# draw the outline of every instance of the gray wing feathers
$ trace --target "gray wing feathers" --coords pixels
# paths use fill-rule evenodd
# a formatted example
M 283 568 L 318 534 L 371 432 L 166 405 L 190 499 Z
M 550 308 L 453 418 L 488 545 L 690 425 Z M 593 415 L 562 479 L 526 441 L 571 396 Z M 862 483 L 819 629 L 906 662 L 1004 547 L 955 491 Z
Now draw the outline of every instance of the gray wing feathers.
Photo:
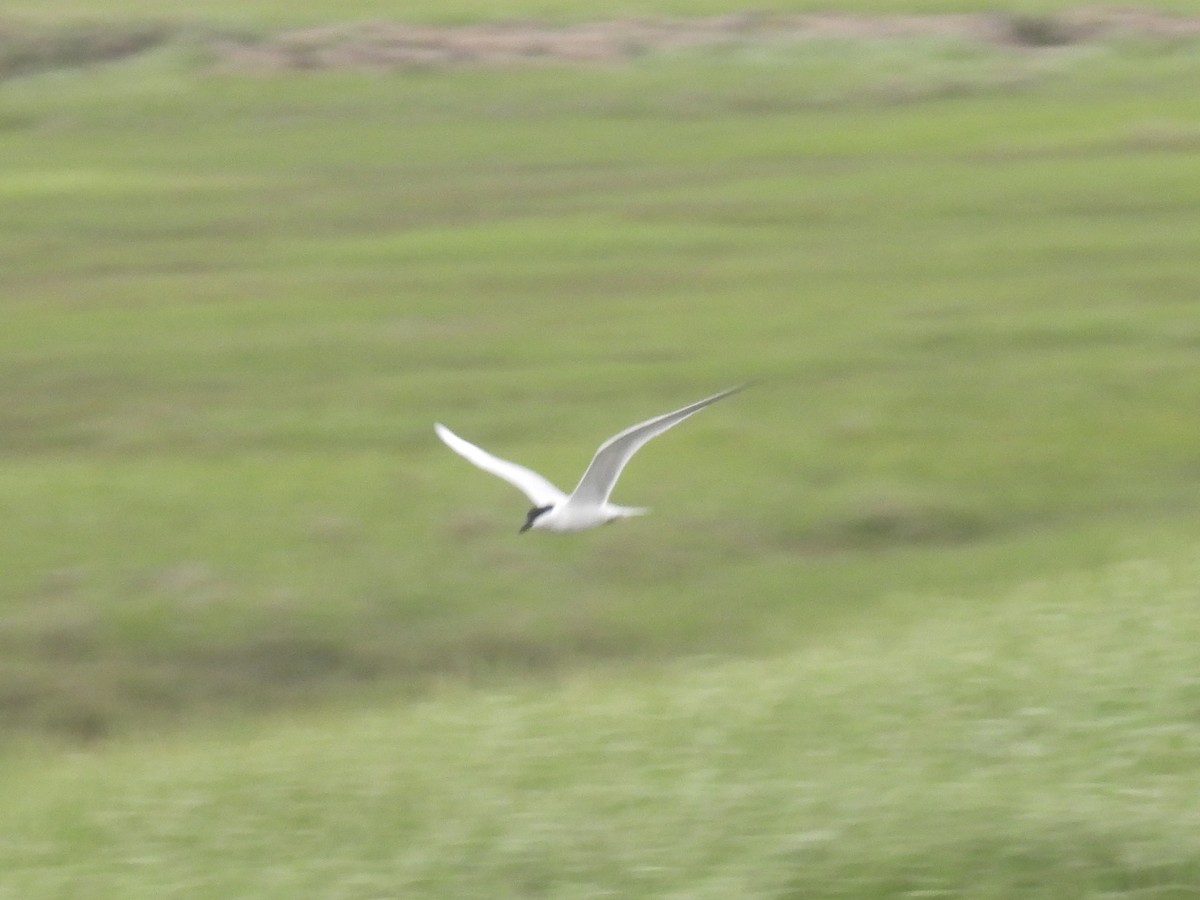
M 629 427 L 606 441 L 598 449 L 576 488 L 569 497 L 569 503 L 593 504 L 600 505 L 607 501 L 622 470 L 633 454 L 648 441 L 664 432 L 699 410 L 743 389 L 745 384 L 721 392 L 669 413 L 664 414 Z

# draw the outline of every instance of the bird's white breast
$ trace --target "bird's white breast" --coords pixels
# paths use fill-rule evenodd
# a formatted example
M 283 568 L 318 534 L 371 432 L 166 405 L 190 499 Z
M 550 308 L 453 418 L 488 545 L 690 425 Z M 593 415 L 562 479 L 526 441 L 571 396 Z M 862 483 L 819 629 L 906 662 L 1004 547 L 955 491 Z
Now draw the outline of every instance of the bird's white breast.
M 602 506 L 573 506 L 569 504 L 560 504 L 537 518 L 533 524 L 533 528 L 565 533 L 581 531 L 609 522 L 621 516 L 617 508 L 607 504 Z

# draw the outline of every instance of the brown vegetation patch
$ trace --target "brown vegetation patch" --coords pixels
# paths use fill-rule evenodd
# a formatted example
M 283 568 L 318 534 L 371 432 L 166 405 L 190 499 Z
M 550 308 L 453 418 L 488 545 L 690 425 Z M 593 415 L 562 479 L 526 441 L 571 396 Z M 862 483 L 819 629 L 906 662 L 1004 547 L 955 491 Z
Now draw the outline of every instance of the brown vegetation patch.
M 785 47 L 816 40 L 889 40 L 940 38 L 1023 48 L 1051 47 L 1103 40 L 1124 34 L 1165 41 L 1200 38 L 1200 16 L 1173 15 L 1151 9 L 1085 6 L 1057 14 L 983 13 L 908 15 L 861 15 L 840 13 L 776 14 L 750 12 L 703 18 L 630 17 L 561 25 L 517 21 L 456 26 L 423 25 L 382 20 L 331 24 L 264 35 L 230 34 L 215 26 L 173 25 L 162 22 L 76 22 L 58 26 L 30 26 L 0 19 L 0 78 L 53 69 L 87 66 L 137 55 L 174 41 L 207 51 L 219 69 L 267 73 L 309 70 L 353 70 L 378 71 L 548 64 L 615 65 L 652 53 L 720 47 Z
M 618 64 L 650 53 L 725 46 L 762 45 L 785 46 L 818 39 L 856 40 L 942 38 L 1024 47 L 1057 46 L 1131 35 L 1162 39 L 1200 37 L 1200 17 L 1173 16 L 1159 11 L 1086 7 L 1055 15 L 1013 15 L 986 13 L 927 15 L 858 15 L 833 13 L 782 15 L 748 13 L 695 19 L 625 18 L 558 26 L 523 23 L 496 23 L 446 27 L 379 21 L 347 23 L 290 31 L 260 39 L 216 38 L 211 45 L 221 67 L 234 70 L 275 71 L 335 69 L 383 70 L 536 64 Z

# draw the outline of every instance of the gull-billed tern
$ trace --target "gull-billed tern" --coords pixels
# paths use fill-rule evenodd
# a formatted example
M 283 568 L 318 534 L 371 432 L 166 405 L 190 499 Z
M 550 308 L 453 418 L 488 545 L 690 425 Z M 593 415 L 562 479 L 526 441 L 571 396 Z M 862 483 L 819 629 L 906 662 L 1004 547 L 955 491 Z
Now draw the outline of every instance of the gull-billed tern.
M 647 509 L 621 506 L 609 502 L 609 497 L 622 470 L 632 455 L 645 443 L 701 409 L 743 389 L 743 385 L 728 389 L 674 411 L 638 423 L 618 433 L 601 444 L 578 484 L 570 495 L 565 494 L 544 477 L 528 468 L 497 457 L 458 436 L 440 423 L 435 424 L 436 433 L 447 446 L 481 469 L 499 477 L 521 490 L 533 503 L 520 532 L 533 528 L 559 532 L 581 531 L 622 518 L 646 514 Z

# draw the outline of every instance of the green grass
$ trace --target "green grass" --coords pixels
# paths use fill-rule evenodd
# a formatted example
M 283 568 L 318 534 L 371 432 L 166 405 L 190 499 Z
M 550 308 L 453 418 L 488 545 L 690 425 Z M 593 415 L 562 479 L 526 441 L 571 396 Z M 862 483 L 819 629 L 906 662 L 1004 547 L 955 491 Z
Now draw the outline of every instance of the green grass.
M 1195 535 L 1200 524 L 1200 344 L 1199 95 L 1196 43 L 1131 40 L 1031 51 L 934 40 L 661 53 L 615 68 L 247 77 L 213 72 L 185 39 L 117 64 L 6 79 L 0 113 L 0 787 L 0 900 L 48 897 L 1200 897 L 1196 815 L 1200 632 Z M 448 452 L 431 433 L 436 420 L 569 486 L 597 441 L 629 422 L 749 379 L 757 385 L 646 447 L 622 478 L 615 500 L 655 508 L 651 516 L 571 538 L 517 534 L 526 501 Z M 316 7 L 206 9 L 206 21 L 306 20 Z M 44 5 L 47 21 L 103 17 L 104 9 Z
M 1200 385 L 1196 315 L 1198 101 L 1189 46 L 1111 45 L 1051 56 L 889 43 L 758 57 L 733 53 L 656 58 L 622 70 L 252 78 L 204 74 L 173 52 L 81 75 L 53 74 L 10 82 L 0 116 L 9 123 L 0 163 L 5 328 L 0 333 L 0 496 L 12 527 L 0 539 L 5 729 L 88 738 L 200 715 L 392 690 L 420 691 L 444 676 L 488 679 L 607 661 L 782 650 L 839 628 L 897 589 L 962 593 L 1149 550 L 1158 539 L 1194 533 L 1200 496 L 1200 442 L 1190 410 Z M 518 538 L 524 499 L 446 452 L 431 434 L 436 419 L 567 484 L 598 439 L 632 420 L 750 378 L 760 385 L 651 446 L 623 478 L 617 500 L 657 508 L 654 516 L 570 541 Z
M 975 604 L 944 595 L 902 599 L 811 649 L 759 660 L 573 676 L 555 686 L 444 692 L 416 704 L 330 713 L 52 759 L 12 758 L 0 777 L 0 860 L 7 897 L 164 897 L 697 897 L 851 898 L 898 897 L 1197 897 L 1200 893 L 1196 797 L 1200 787 L 1200 599 L 1195 549 L 1032 583 Z

